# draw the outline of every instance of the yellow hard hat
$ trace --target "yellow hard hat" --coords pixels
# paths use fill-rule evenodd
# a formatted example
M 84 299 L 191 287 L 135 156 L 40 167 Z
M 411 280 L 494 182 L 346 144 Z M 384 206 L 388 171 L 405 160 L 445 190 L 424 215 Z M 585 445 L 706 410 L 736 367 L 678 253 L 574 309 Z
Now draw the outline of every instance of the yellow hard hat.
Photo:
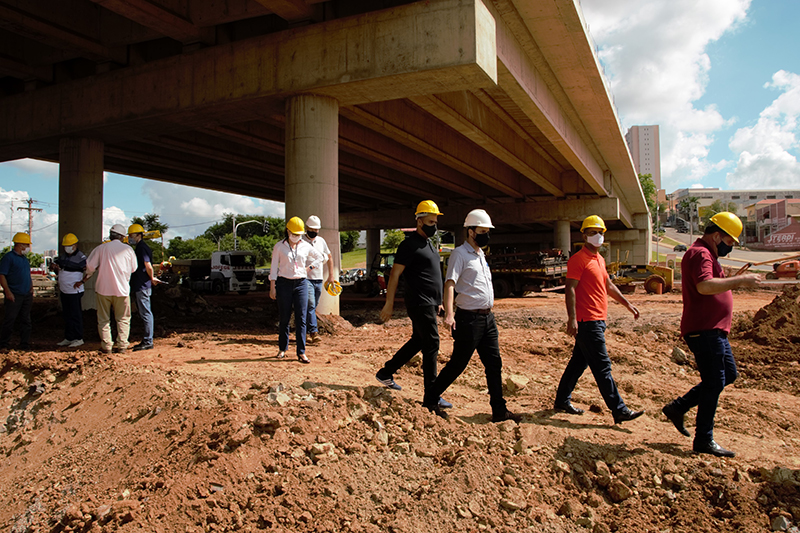
M 128 234 L 143 233 L 145 232 L 144 228 L 139 224 L 133 224 L 129 226 L 128 230 Z
M 426 200 L 419 203 L 416 210 L 415 215 L 418 216 L 426 214 L 443 215 L 440 211 L 436 203 L 431 200 Z
M 171 261 L 175 261 L 176 259 L 176 257 L 174 256 L 170 256 L 169 259 L 170 263 Z
M 70 246 L 75 244 L 79 241 L 78 240 L 77 236 L 71 233 L 68 233 L 63 237 L 62 242 L 62 246 Z
M 290 218 L 286 225 L 286 229 L 291 233 L 296 235 L 305 233 L 305 227 L 303 222 L 301 218 L 295 216 L 295 217 Z
M 586 229 L 591 228 L 601 230 L 601 233 L 605 233 L 606 229 L 605 223 L 602 218 L 596 215 L 590 215 L 584 219 L 581 228 L 581 232 L 585 231 Z
M 325 282 L 325 288 L 329 295 L 334 296 L 334 297 L 340 295 L 343 289 L 341 285 L 337 280 L 332 282 Z
M 31 239 L 29 235 L 25 233 L 20 232 L 15 234 L 12 240 L 15 244 L 31 244 Z
M 736 243 L 740 243 L 738 237 L 741 233 L 744 226 L 738 216 L 730 212 L 720 212 L 711 217 L 710 221 L 717 226 L 734 239 Z

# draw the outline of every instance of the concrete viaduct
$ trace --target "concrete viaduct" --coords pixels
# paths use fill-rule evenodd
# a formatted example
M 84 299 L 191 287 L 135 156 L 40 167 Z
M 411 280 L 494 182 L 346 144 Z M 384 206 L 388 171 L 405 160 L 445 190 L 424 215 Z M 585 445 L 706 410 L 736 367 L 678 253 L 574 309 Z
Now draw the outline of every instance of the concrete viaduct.
M 287 216 L 318 214 L 324 223 L 323 235 L 338 253 L 338 230 L 367 230 L 368 258 L 379 246 L 379 229 L 413 226 L 413 207 L 422 199 L 433 199 L 441 207 L 440 227 L 457 231 L 469 209 L 485 207 L 498 227 L 493 241 L 569 249 L 584 216 L 597 213 L 607 221 L 612 254 L 629 252 L 629 261 L 646 262 L 650 256 L 650 226 L 646 204 L 577 0 L 0 0 L 0 162 L 28 157 L 59 162 L 59 234 L 76 233 L 88 249 L 102 241 L 103 170 L 285 202 Z M 339 312 L 335 298 L 322 303 L 324 312 Z

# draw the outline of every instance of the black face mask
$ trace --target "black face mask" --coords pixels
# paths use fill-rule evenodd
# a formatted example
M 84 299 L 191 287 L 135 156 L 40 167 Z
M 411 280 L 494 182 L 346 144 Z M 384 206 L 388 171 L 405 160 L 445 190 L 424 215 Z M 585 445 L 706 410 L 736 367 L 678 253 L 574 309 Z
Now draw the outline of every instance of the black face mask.
M 488 245 L 490 238 L 490 233 L 484 233 L 482 234 L 476 233 L 474 239 L 474 240 L 478 247 L 482 248 Z
M 308 234 L 309 239 L 313 239 L 317 237 L 318 236 L 318 232 L 314 231 L 307 231 L 307 236 Z
M 429 238 L 435 235 L 438 230 L 438 228 L 436 224 L 430 225 L 423 224 L 422 226 L 422 230 L 425 235 Z
M 724 257 L 728 255 L 732 250 L 733 246 L 727 244 L 723 241 L 719 241 L 721 242 L 717 245 L 717 251 L 718 257 Z

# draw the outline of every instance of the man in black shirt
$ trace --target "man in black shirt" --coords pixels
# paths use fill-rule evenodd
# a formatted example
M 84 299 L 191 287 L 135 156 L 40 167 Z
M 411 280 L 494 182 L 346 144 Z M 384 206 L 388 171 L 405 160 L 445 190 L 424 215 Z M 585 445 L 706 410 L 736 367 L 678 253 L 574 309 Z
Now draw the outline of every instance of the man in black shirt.
M 442 303 L 443 285 L 439 254 L 429 239 L 436 234 L 438 216 L 442 215 L 434 201 L 427 200 L 419 203 L 416 212 L 416 231 L 405 239 L 400 245 L 397 250 L 387 287 L 386 303 L 380 314 L 381 321 L 386 322 L 392 315 L 396 291 L 400 275 L 405 273 L 406 287 L 404 298 L 408 315 L 412 322 L 412 336 L 376 374 L 377 381 L 394 390 L 402 390 L 393 379 L 394 373 L 411 360 L 421 350 L 423 354 L 423 370 L 424 384 L 426 391 L 436 377 L 439 340 L 437 316 Z M 433 410 L 437 415 L 448 418 L 441 408 L 452 406 L 440 398 L 439 404 Z

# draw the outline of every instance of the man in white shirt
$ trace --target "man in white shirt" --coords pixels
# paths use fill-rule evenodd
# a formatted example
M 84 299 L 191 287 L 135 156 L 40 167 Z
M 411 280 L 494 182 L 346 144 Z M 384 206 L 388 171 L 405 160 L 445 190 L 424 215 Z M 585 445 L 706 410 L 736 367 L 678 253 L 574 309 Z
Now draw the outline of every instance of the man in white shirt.
M 482 208 L 469 212 L 463 225 L 467 230 L 467 241 L 455 249 L 449 259 L 444 291 L 445 324 L 450 327 L 454 340 L 453 353 L 450 360 L 426 390 L 423 405 L 445 419 L 439 403 L 440 396 L 466 368 L 475 350 L 477 350 L 485 370 L 492 411 L 492 422 L 499 422 L 507 420 L 521 421 L 521 416 L 510 412 L 503 397 L 501 372 L 502 364 L 499 347 L 499 335 L 492 309 L 494 298 L 491 273 L 482 248 L 489 244 L 489 230 L 494 227 L 488 214 Z M 454 310 L 454 299 L 457 306 Z
M 113 306 L 117 329 L 117 340 L 113 350 L 118 353 L 125 353 L 127 349 L 131 315 L 130 296 L 130 276 L 138 267 L 134 250 L 122 241 L 127 231 L 121 224 L 115 224 L 110 231 L 110 241 L 100 245 L 91 252 L 87 261 L 86 272 L 81 280 L 75 284 L 76 288 L 97 273 L 97 280 L 95 285 L 98 323 L 98 331 L 101 338 L 101 353 L 108 354 L 112 352 L 112 340 L 110 324 L 110 313 Z
M 307 220 L 305 224 L 306 232 L 304 239 L 326 258 L 321 261 L 314 261 L 308 268 L 308 293 L 307 324 L 310 337 L 310 343 L 315 344 L 320 340 L 318 333 L 318 326 L 316 316 L 316 308 L 319 303 L 325 277 L 323 267 L 327 265 L 329 283 L 333 282 L 333 260 L 331 252 L 325 240 L 318 234 L 322 224 L 318 216 L 312 215 Z

